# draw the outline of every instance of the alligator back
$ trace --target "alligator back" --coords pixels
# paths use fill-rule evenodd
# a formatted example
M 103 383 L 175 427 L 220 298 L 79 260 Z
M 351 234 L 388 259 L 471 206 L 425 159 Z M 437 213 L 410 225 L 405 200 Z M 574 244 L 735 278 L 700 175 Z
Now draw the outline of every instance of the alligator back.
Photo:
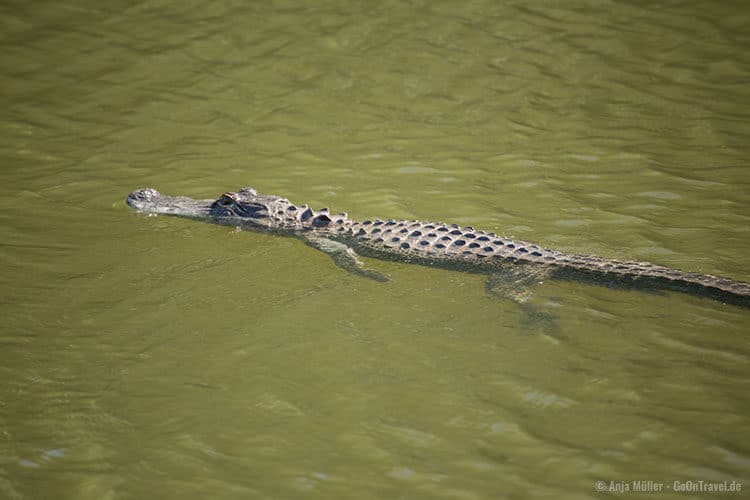
M 363 253 L 383 258 L 489 273 L 496 272 L 510 265 L 542 266 L 548 268 L 552 277 L 610 283 L 625 286 L 675 290 L 704 295 L 737 304 L 750 306 L 750 284 L 744 282 L 704 274 L 685 272 L 646 262 L 616 260 L 602 257 L 567 254 L 522 241 L 509 239 L 469 227 L 439 222 L 380 220 L 358 222 L 341 218 L 339 223 L 334 222 L 325 230 L 334 238 L 354 245 Z

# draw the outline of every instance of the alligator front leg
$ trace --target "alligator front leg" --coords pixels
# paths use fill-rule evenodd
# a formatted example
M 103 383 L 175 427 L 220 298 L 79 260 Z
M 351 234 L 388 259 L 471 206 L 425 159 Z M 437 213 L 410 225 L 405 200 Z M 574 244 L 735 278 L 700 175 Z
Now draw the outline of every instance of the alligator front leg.
M 355 251 L 350 247 L 343 243 L 332 240 L 323 237 L 304 235 L 303 239 L 307 244 L 324 252 L 330 255 L 336 265 L 341 268 L 353 274 L 369 278 L 379 282 L 386 282 L 390 280 L 387 277 L 374 270 L 366 268 Z

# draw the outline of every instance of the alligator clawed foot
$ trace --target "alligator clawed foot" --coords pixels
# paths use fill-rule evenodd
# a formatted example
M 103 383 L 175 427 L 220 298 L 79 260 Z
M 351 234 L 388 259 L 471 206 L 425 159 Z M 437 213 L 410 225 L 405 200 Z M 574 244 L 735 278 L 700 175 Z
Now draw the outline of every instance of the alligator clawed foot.
M 375 281 L 383 283 L 390 282 L 390 278 L 376 271 L 371 269 L 363 268 L 357 274 Z
M 521 316 L 519 321 L 520 327 L 524 330 L 541 332 L 551 337 L 558 338 L 562 337 L 560 326 L 556 315 L 546 312 L 531 304 L 530 303 L 521 304 Z

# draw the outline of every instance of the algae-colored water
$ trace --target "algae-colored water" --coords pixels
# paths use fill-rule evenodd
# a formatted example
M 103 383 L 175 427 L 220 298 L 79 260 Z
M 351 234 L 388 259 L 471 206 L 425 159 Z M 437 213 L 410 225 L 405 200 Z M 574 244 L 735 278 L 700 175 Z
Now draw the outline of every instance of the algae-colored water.
M 244 186 L 362 217 L 414 218 L 462 223 L 564 251 L 647 261 L 750 282 L 750 9 L 744 2 L 369 2 L 154 2 L 4 2 L 0 15 L 0 499 L 394 498 L 600 498 L 598 491 L 650 481 L 664 486 L 641 497 L 712 498 L 712 491 L 677 491 L 686 481 L 743 485 L 722 498 L 742 498 L 750 488 L 750 313 L 745 309 L 677 293 L 653 294 L 565 282 L 548 282 L 533 291 L 532 304 L 556 317 L 556 332 L 525 328 L 518 305 L 486 294 L 483 276 L 368 259 L 367 264 L 392 279 L 383 284 L 346 274 L 325 255 L 296 240 L 179 219 L 138 215 L 123 204 L 129 191 L 150 185 L 166 193 L 206 198 Z

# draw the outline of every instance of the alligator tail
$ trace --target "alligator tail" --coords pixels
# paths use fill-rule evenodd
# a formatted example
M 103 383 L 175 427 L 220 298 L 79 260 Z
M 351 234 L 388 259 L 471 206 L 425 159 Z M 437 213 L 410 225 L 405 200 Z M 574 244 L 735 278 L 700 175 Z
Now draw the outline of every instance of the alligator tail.
M 721 277 L 705 274 L 686 272 L 645 262 L 625 261 L 579 255 L 562 255 L 555 260 L 557 264 L 567 271 L 574 274 L 583 274 L 592 279 L 603 278 L 607 281 L 613 281 L 639 288 L 668 289 L 706 296 L 745 307 L 750 307 L 750 283 L 743 282 Z

